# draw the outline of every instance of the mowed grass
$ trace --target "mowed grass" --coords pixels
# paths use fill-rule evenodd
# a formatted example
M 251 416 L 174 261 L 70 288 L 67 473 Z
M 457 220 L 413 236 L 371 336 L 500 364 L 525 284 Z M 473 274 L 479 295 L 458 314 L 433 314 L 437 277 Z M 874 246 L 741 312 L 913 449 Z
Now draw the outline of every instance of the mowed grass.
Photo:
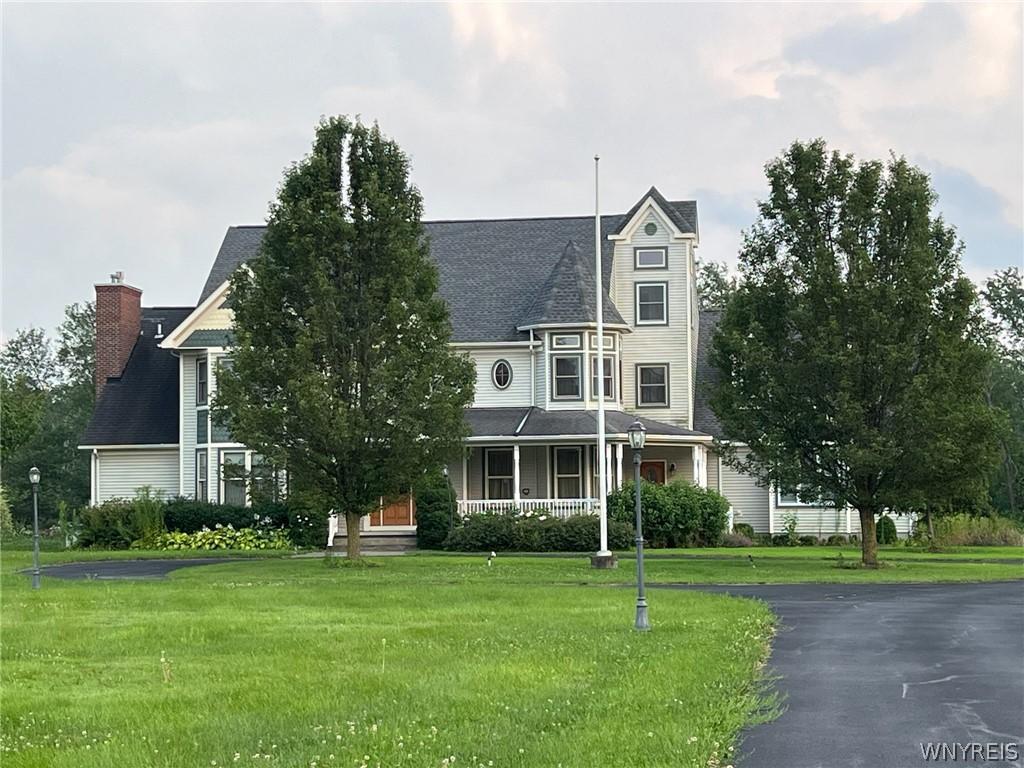
M 628 589 L 577 584 L 625 581 L 630 571 L 597 574 L 581 559 L 501 558 L 489 569 L 481 558 L 415 557 L 381 559 L 375 569 L 329 568 L 319 559 L 232 562 L 178 571 L 165 581 L 65 581 L 44 577 L 43 590 L 32 592 L 27 576 L 12 572 L 29 564 L 29 554 L 5 552 L 2 580 L 2 765 L 95 767 L 267 765 L 288 766 L 689 766 L 728 765 L 735 736 L 770 707 L 759 678 L 772 628 L 772 615 L 762 603 L 722 596 L 659 590 L 652 598 L 652 633 L 632 632 L 633 594 Z
M 822 545 L 803 547 L 765 546 L 751 547 L 680 548 L 651 550 L 652 556 L 724 557 L 790 559 L 810 559 L 835 560 L 841 556 L 845 560 L 859 560 L 861 556 L 860 546 L 832 546 Z M 1014 560 L 1024 564 L 1024 547 L 1006 546 L 986 546 L 952 547 L 934 551 L 901 545 L 889 546 L 880 546 L 878 550 L 879 560 L 886 561 L 916 560 L 938 562 L 949 560 L 1007 561 Z M 633 552 L 622 552 L 621 557 L 633 557 Z

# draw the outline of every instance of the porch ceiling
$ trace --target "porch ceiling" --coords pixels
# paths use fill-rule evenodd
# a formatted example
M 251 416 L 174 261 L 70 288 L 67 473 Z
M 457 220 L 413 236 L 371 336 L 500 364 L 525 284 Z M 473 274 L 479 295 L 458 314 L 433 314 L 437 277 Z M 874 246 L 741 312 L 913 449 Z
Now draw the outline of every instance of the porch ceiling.
M 496 438 L 519 438 L 532 441 L 544 438 L 597 438 L 597 412 L 592 410 L 570 410 L 550 411 L 535 407 L 520 408 L 471 408 L 466 410 L 466 417 L 471 429 L 471 440 L 480 441 Z M 710 435 L 640 416 L 640 420 L 648 430 L 648 437 L 700 442 L 712 439 Z M 625 439 L 627 429 L 637 417 L 626 412 L 609 410 L 605 412 L 606 424 L 605 436 Z

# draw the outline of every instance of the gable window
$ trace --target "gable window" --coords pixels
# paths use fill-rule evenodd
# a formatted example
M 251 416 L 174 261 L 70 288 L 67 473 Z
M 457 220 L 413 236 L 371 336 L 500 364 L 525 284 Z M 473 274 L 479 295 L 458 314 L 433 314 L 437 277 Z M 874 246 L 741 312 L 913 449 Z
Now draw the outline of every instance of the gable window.
M 663 269 L 667 267 L 667 249 L 663 248 L 636 248 L 634 251 L 636 269 Z
M 608 355 L 603 358 L 604 376 L 604 396 L 606 400 L 615 400 L 613 369 L 614 371 L 614 359 Z M 591 357 L 591 398 L 596 399 L 598 395 L 597 360 L 597 356 Z
M 667 283 L 660 282 L 656 283 L 636 283 L 636 325 L 667 325 L 668 321 L 667 308 Z
M 198 450 L 195 457 L 196 465 L 196 478 L 195 499 L 201 501 L 206 501 L 208 498 L 208 455 L 207 450 Z
M 506 360 L 502 359 L 495 362 L 492 368 L 491 374 L 492 382 L 497 389 L 502 390 L 507 389 L 512 380 L 512 370 L 510 365 Z
M 245 451 L 223 451 L 221 455 L 222 497 L 223 504 L 238 506 L 245 506 L 247 501 L 246 484 L 246 458 Z
M 196 405 L 206 405 L 208 401 L 208 364 L 206 358 L 201 358 L 196 360 Z
M 554 451 L 555 477 L 555 488 L 556 498 L 581 498 L 583 474 L 582 470 L 581 449 L 577 447 L 556 447 Z
M 484 457 L 485 465 L 485 490 L 487 499 L 513 499 L 513 449 L 502 449 L 486 449 Z
M 580 355 L 562 355 L 553 357 L 553 399 L 582 399 L 581 373 L 582 359 Z
M 581 344 L 580 336 L 576 334 L 557 334 L 552 336 L 552 347 L 557 348 L 561 348 L 576 349 L 580 348 Z
M 669 366 L 665 364 L 642 364 L 637 366 L 637 407 L 669 406 L 669 391 L 668 378 Z

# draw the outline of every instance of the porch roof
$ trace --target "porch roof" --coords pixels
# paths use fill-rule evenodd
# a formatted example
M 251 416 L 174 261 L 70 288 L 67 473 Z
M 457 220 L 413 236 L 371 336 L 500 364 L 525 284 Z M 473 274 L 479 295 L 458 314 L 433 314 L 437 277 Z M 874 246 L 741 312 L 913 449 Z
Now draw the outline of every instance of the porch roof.
M 576 438 L 597 438 L 597 412 L 593 410 L 559 410 L 551 411 L 536 407 L 520 407 L 516 408 L 469 408 L 464 412 L 471 431 L 469 440 L 474 441 L 508 438 L 515 443 L 517 439 L 535 441 L 545 438 L 571 437 Z M 638 417 L 647 429 L 648 437 L 667 439 L 677 438 L 681 441 L 704 441 L 712 439 L 708 434 L 620 411 L 610 410 L 605 412 L 607 437 L 625 440 L 628 428 Z

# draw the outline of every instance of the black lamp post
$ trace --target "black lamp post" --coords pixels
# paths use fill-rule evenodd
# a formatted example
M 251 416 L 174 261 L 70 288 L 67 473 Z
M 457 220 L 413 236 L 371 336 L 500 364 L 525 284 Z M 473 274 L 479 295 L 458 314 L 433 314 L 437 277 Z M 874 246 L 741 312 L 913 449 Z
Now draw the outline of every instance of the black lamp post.
M 33 589 L 40 589 L 40 577 L 39 546 L 40 538 L 38 514 L 38 492 L 41 475 L 39 469 L 33 465 L 29 472 L 29 478 L 32 486 L 33 498 L 34 523 L 33 534 L 33 570 L 32 585 Z
M 650 627 L 648 619 L 648 608 L 645 594 L 644 575 L 643 546 L 641 496 L 641 472 L 642 450 L 645 443 L 646 429 L 640 421 L 636 420 L 629 428 L 627 434 L 633 453 L 635 488 L 636 547 L 637 569 L 637 596 L 635 628 L 640 631 L 648 631 Z

